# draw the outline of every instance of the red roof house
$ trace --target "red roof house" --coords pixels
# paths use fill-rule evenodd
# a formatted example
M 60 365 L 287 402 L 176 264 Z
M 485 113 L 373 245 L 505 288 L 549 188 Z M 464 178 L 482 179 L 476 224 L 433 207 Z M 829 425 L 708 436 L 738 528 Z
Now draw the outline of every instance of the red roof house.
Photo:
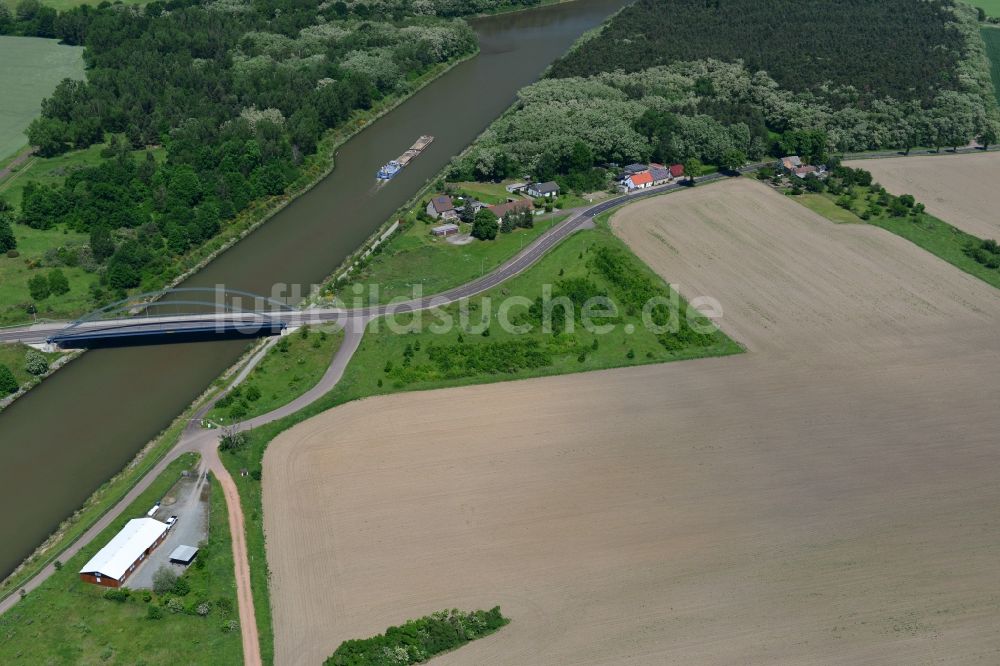
M 651 186 L 653 182 L 653 176 L 648 170 L 633 174 L 627 178 L 625 184 L 628 189 L 643 189 Z

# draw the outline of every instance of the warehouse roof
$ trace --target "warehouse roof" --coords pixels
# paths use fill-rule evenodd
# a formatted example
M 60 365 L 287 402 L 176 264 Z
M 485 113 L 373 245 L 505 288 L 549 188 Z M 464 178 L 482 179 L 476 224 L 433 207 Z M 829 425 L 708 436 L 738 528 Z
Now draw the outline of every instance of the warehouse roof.
M 138 518 L 130 520 L 116 536 L 86 563 L 80 572 L 121 580 L 135 561 L 167 531 L 167 524 L 151 518 Z

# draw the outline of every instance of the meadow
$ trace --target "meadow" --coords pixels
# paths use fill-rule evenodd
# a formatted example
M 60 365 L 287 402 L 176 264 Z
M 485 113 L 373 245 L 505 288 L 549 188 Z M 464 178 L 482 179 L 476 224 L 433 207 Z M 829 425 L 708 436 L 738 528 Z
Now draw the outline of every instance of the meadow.
M 4 159 L 27 145 L 26 131 L 29 124 L 40 112 L 42 99 L 49 95 L 63 78 L 83 79 L 84 75 L 83 48 L 61 45 L 56 40 L 28 37 L 0 36 L 0 90 L 4 91 L 0 98 L 0 159 Z

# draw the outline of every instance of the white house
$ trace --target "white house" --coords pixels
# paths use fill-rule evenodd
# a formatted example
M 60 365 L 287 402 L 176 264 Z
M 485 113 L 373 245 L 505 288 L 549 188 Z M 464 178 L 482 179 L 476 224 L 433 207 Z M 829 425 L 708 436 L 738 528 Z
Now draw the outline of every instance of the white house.
M 527 194 L 532 197 L 537 198 L 543 197 L 550 198 L 558 196 L 559 192 L 559 186 L 552 181 L 541 183 L 533 183 L 526 188 Z

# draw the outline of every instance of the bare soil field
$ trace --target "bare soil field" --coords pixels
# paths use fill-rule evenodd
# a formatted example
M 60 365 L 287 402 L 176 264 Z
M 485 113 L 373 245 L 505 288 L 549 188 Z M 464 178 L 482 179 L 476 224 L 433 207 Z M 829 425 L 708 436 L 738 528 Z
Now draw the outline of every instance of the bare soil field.
M 908 157 L 850 161 L 846 165 L 866 169 L 890 192 L 897 195 L 909 193 L 925 204 L 929 212 L 947 222 L 977 237 L 1000 239 L 1000 152 Z
M 614 226 L 656 270 L 690 294 L 712 294 L 725 308 L 723 327 L 751 350 L 745 355 L 370 399 L 333 409 L 284 433 L 268 448 L 263 475 L 266 526 L 278 664 L 319 664 L 343 639 L 368 636 L 436 609 L 501 607 L 513 622 L 496 634 L 436 659 L 434 664 L 865 664 L 996 663 L 1000 658 L 1000 502 L 997 391 L 1000 386 L 1000 293 L 881 229 L 837 226 L 755 182 L 730 182 L 631 205 L 614 217 Z

